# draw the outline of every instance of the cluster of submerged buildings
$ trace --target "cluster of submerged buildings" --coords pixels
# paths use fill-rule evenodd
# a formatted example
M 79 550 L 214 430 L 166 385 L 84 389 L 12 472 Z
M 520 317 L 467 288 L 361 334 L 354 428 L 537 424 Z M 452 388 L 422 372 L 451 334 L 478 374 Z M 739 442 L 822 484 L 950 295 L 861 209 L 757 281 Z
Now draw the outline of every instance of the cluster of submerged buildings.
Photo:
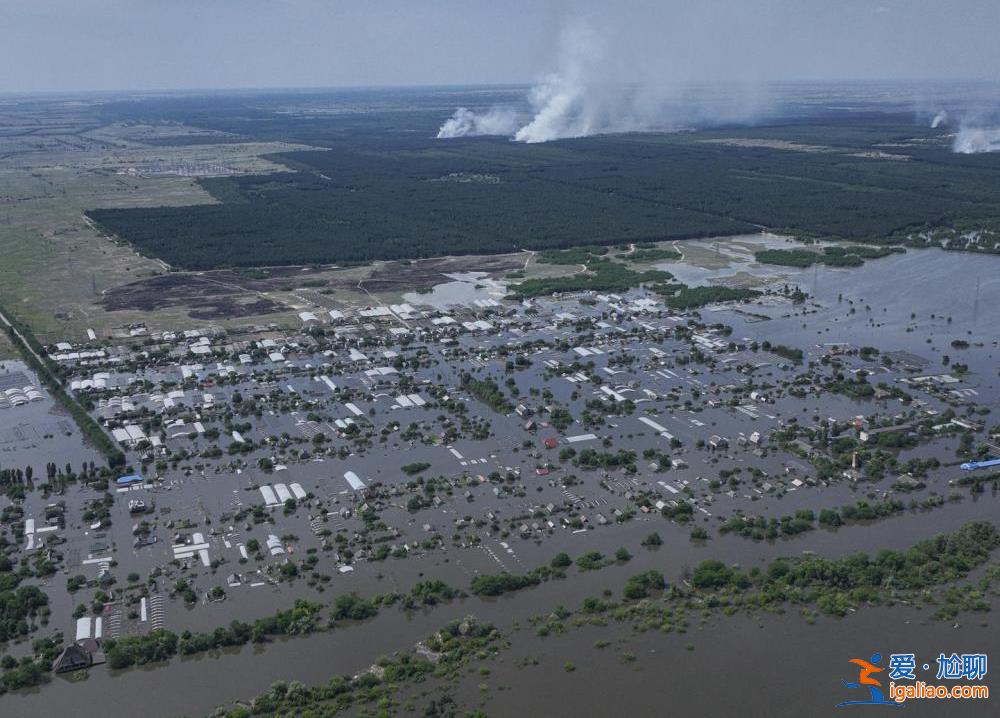
M 390 390 L 391 410 L 421 409 L 434 400 L 401 373 L 427 359 L 448 364 L 443 383 L 455 386 L 463 374 L 488 368 L 490 359 L 547 346 L 561 350 L 540 360 L 547 375 L 560 375 L 578 386 L 589 384 L 599 399 L 615 404 L 649 401 L 665 394 L 650 386 L 635 394 L 636 379 L 627 380 L 628 367 L 609 360 L 608 354 L 639 346 L 651 362 L 664 365 L 655 369 L 660 384 L 704 384 L 703 380 L 682 376 L 674 362 L 679 348 L 664 345 L 667 338 L 683 337 L 683 345 L 712 357 L 720 380 L 711 383 L 724 389 L 756 371 L 789 372 L 792 362 L 764 351 L 747 351 L 748 340 L 735 339 L 721 326 L 692 321 L 686 313 L 670 311 L 655 298 L 636 291 L 624 295 L 595 293 L 584 297 L 548 298 L 514 303 L 487 297 L 448 307 L 404 303 L 300 313 L 301 330 L 289 332 L 274 326 L 253 326 L 227 331 L 217 328 L 151 333 L 133 326 L 128 334 L 143 337 L 141 345 L 56 345 L 49 356 L 75 374 L 69 385 L 121 445 L 148 458 L 170 454 L 170 445 L 203 438 L 217 440 L 221 431 L 212 422 L 231 412 L 242 391 L 264 392 L 281 406 L 270 413 L 290 412 L 333 398 L 340 406 L 324 433 L 344 434 L 380 411 L 355 397 L 385 396 L 379 389 Z M 738 446 L 760 447 L 766 438 L 767 426 L 752 424 L 727 433 L 706 432 L 703 440 L 711 450 L 725 450 L 732 439 Z M 947 390 L 954 399 L 968 398 L 950 375 L 902 378 L 912 387 Z M 762 407 L 774 402 L 774 389 L 752 388 L 737 409 L 750 419 L 759 419 Z M 849 346 L 816 346 L 815 356 L 851 357 Z M 641 417 L 660 438 L 673 436 L 654 416 Z M 227 426 L 221 433 L 236 443 L 248 443 L 247 432 Z M 910 370 L 920 358 L 898 352 L 897 368 Z M 889 427 L 874 427 L 860 433 L 863 442 Z M 512 403 L 523 416 L 527 407 L 523 399 Z M 425 374 L 418 379 L 425 386 L 438 383 Z
M 838 475 L 816 471 L 816 465 L 843 460 L 830 447 L 830 439 L 849 438 L 857 454 L 880 445 L 879 436 L 904 431 L 921 435 L 924 420 L 944 412 L 963 383 L 921 381 L 907 365 L 875 366 L 849 347 L 806 346 L 801 364 L 766 349 L 721 323 L 670 310 L 653 297 L 635 291 L 505 302 L 486 297 L 448 308 L 410 303 L 300 314 L 301 326 L 291 330 L 273 326 L 155 332 L 131 326 L 129 340 L 50 348 L 70 376 L 69 388 L 150 479 L 116 487 L 132 505 L 139 489 L 159 492 L 156 510 L 142 513 L 154 534 L 168 516 L 211 517 L 212 525 L 187 525 L 166 542 L 144 533 L 135 539 L 136 560 L 158 560 L 211 572 L 222 562 L 294 562 L 313 549 L 332 548 L 339 575 L 387 551 L 400 558 L 448 544 L 476 553 L 475 570 L 510 570 L 545 562 L 537 545 L 590 530 L 613 533 L 633 520 L 652 521 L 684 509 L 701 521 L 760 511 L 761 499 L 827 485 Z M 826 388 L 834 370 L 919 392 L 897 407 L 897 393 L 861 401 Z M 231 573 L 230 587 L 262 585 Z M 864 467 L 849 465 L 852 479 L 864 477 Z M 86 560 L 109 560 L 107 551 Z M 259 538 L 259 555 L 247 547 Z

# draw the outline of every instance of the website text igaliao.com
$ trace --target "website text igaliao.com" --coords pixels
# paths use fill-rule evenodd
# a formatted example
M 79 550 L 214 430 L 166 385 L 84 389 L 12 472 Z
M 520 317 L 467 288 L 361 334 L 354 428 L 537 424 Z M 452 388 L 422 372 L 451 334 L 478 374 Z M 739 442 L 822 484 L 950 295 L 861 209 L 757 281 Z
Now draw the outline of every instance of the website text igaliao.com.
M 922 681 L 908 684 L 897 684 L 893 682 L 889 682 L 889 698 L 898 703 L 903 703 L 909 700 L 925 699 L 987 699 L 989 695 L 989 686 L 980 684 L 960 684 L 952 686 L 928 684 Z

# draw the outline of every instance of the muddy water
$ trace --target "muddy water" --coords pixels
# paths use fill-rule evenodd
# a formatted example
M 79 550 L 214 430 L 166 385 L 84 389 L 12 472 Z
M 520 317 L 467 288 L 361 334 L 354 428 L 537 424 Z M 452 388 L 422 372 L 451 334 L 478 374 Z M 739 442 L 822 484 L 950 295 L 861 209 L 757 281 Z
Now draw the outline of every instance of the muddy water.
M 730 266 L 708 269 L 672 263 L 663 266 L 683 280 L 695 284 L 711 283 L 743 271 L 769 279 L 772 283 L 798 285 L 822 307 L 802 317 L 799 309 L 751 304 L 744 308 L 773 318 L 762 323 L 730 309 L 705 314 L 733 326 L 735 337 L 787 344 L 805 349 L 812 345 L 845 342 L 858 346 L 871 345 L 886 351 L 907 350 L 930 361 L 926 373 L 948 371 L 942 362 L 944 355 L 968 364 L 973 374 L 968 380 L 979 392 L 980 403 L 1000 400 L 1000 391 L 996 382 L 1000 355 L 995 344 L 1000 332 L 1000 313 L 993 309 L 1000 304 L 1000 282 L 995 278 L 1000 266 L 1000 257 L 968 254 L 937 249 L 913 250 L 866 262 L 862 267 L 843 269 L 816 266 L 805 270 L 754 264 L 747 244 L 727 246 L 720 243 Z M 950 343 L 957 338 L 974 344 L 967 350 L 955 350 Z M 760 248 L 774 244 L 762 238 Z
M 452 619 L 472 613 L 505 629 L 560 604 L 572 607 L 607 588 L 617 591 L 628 576 L 647 568 L 658 568 L 675 581 L 685 569 L 710 556 L 750 567 L 776 556 L 814 550 L 830 557 L 874 547 L 903 548 L 933 533 L 952 530 L 971 518 L 996 518 L 1000 505 L 990 493 L 976 501 L 968 500 L 924 514 L 911 514 L 865 526 L 846 527 L 835 533 L 817 530 L 800 539 L 769 545 L 729 536 L 699 546 L 657 524 L 667 543 L 655 551 L 638 551 L 631 562 L 588 573 L 571 572 L 567 580 L 550 582 L 512 596 L 488 600 L 471 598 L 411 615 L 389 608 L 373 621 L 313 636 L 230 652 L 176 660 L 158 667 L 112 673 L 98 667 L 85 682 L 73 684 L 60 677 L 39 691 L 0 697 L 0 716 L 9 717 L 53 715 L 71 711 L 77 716 L 134 715 L 139 707 L 147 718 L 205 714 L 218 705 L 258 694 L 278 679 L 320 683 L 337 674 L 352 674 L 367 667 L 380 655 L 408 647 Z M 634 715 L 647 715 L 661 698 L 684 715 L 733 715 L 726 708 L 739 705 L 755 674 L 772 694 L 780 686 L 791 712 L 753 712 L 745 715 L 812 715 L 807 707 L 826 708 L 837 689 L 847 658 L 876 651 L 938 650 L 924 639 L 952 640 L 941 648 L 970 652 L 991 645 L 1000 656 L 1000 631 L 978 628 L 978 620 L 992 621 L 993 615 L 962 617 L 963 627 L 956 630 L 934 623 L 920 627 L 928 612 L 904 607 L 889 611 L 864 611 L 844 621 L 823 621 L 812 627 L 795 615 L 765 621 L 764 628 L 744 617 L 713 620 L 711 627 L 698 631 L 693 624 L 688 636 L 642 637 L 630 651 L 643 657 L 638 666 L 625 667 L 590 648 L 599 635 L 559 638 L 558 661 L 542 665 L 543 683 L 569 681 L 558 697 L 532 683 L 538 674 L 523 671 L 499 681 L 517 687 L 517 693 L 505 692 L 490 709 L 490 715 L 507 715 L 542 706 L 549 715 L 577 715 L 600 696 L 574 698 L 580 678 L 600 671 L 604 682 Z M 516 634 L 515 651 L 527 641 L 526 651 L 546 651 L 551 644 L 535 639 L 526 628 Z M 671 679 L 667 693 L 647 689 L 650 681 L 661 683 Z M 794 668 L 783 671 L 774 667 L 782 653 Z M 578 672 L 568 677 L 561 666 L 572 658 Z M 715 707 L 712 712 L 698 713 L 699 699 Z M 606 546 L 589 546 L 576 542 L 573 553 Z M 682 648 L 689 640 L 696 644 L 693 654 Z M 732 673 L 735 682 L 731 688 L 721 680 Z M 613 711 L 610 702 L 593 716 Z M 687 686 L 687 699 L 677 686 Z M 611 639 L 629 632 L 619 629 Z
M 989 344 L 1000 335 L 1000 314 L 992 309 L 1000 300 L 1000 283 L 995 278 L 1000 259 L 931 249 L 917 250 L 866 262 L 864 266 L 854 269 L 817 269 L 793 270 L 789 278 L 827 307 L 805 320 L 807 326 L 803 332 L 802 322 L 769 322 L 753 325 L 758 333 L 768 333 L 772 342 L 802 334 L 807 336 L 823 330 L 822 342 L 847 341 L 858 344 L 869 344 L 886 349 L 906 349 L 931 359 L 928 338 L 938 350 L 958 356 L 943 339 L 962 338 Z M 853 300 L 856 313 L 850 316 L 847 300 Z
M 718 618 L 702 628 L 693 623 L 687 634 L 632 634 L 622 627 L 576 629 L 562 637 L 539 639 L 527 627 L 514 633 L 513 648 L 491 665 L 490 698 L 484 704 L 490 715 L 655 715 L 664 711 L 681 716 L 807 716 L 836 714 L 834 703 L 854 697 L 840 682 L 853 679 L 849 658 L 911 651 L 932 665 L 939 652 L 982 652 L 1000 656 L 1000 634 L 990 622 L 994 616 L 965 617 L 959 625 L 930 621 L 926 612 L 905 606 L 889 610 L 866 609 L 843 620 L 822 619 L 812 626 L 796 615 Z M 99 672 L 80 685 L 58 679 L 39 696 L 8 696 L 0 700 L 3 716 L 38 716 L 70 711 L 79 716 L 142 714 L 149 717 L 207 714 L 216 705 L 260 693 L 277 679 L 320 683 L 337 673 L 352 673 L 366 666 L 375 656 L 391 652 L 405 635 L 430 633 L 450 615 L 464 615 L 469 602 L 426 615 L 389 614 L 366 626 L 273 644 L 262 650 L 247 648 L 230 655 L 175 661 L 166 668 L 128 671 L 114 677 Z M 912 704 L 906 707 L 907 715 L 997 715 L 987 705 L 949 704 L 947 714 L 940 707 Z M 475 605 L 476 614 L 507 626 L 522 610 L 510 611 L 511 601 Z M 482 698 L 479 676 L 469 677 L 456 693 L 463 705 L 476 705 Z M 530 656 L 541 661 L 537 667 L 518 668 L 519 659 Z M 552 605 L 550 591 L 533 592 L 541 605 Z M 606 649 L 594 648 L 598 639 L 612 641 Z M 577 670 L 567 674 L 563 665 L 571 661 Z M 625 652 L 637 657 L 634 663 L 623 662 Z
M 513 649 L 492 670 L 486 693 L 477 685 L 485 680 L 478 676 L 467 678 L 455 695 L 461 705 L 480 705 L 492 716 L 534 715 L 551 716 L 740 716 L 770 718 L 857 715 L 893 713 L 894 708 L 871 706 L 836 709 L 837 702 L 862 698 L 841 682 L 857 680 L 857 669 L 847 662 L 853 657 L 866 658 L 880 651 L 884 667 L 891 652 L 913 652 L 919 663 L 929 662 L 931 671 L 918 670 L 918 678 L 934 684 L 938 653 L 982 652 L 995 655 L 1000 651 L 1000 630 L 973 620 L 954 629 L 953 624 L 927 621 L 926 613 L 905 607 L 892 609 L 868 609 L 844 619 L 822 619 L 812 626 L 795 616 L 737 617 L 715 621 L 705 628 L 693 627 L 684 635 L 653 632 L 622 637 L 622 628 L 585 627 L 554 638 L 515 637 Z M 997 716 L 997 697 L 986 701 L 910 702 L 899 713 L 905 716 Z M 519 667 L 526 656 L 540 661 L 537 666 Z M 609 647 L 597 649 L 596 640 L 611 640 Z M 625 652 L 635 655 L 634 662 L 623 662 Z M 985 682 L 992 688 L 997 682 L 988 675 Z M 576 668 L 570 673 L 564 669 L 568 661 Z
M 507 294 L 506 283 L 490 279 L 485 272 L 467 272 L 447 275 L 452 281 L 436 285 L 427 293 L 410 292 L 403 295 L 403 300 L 416 305 L 426 305 L 444 311 L 456 305 L 473 306 L 477 300 L 501 300 Z

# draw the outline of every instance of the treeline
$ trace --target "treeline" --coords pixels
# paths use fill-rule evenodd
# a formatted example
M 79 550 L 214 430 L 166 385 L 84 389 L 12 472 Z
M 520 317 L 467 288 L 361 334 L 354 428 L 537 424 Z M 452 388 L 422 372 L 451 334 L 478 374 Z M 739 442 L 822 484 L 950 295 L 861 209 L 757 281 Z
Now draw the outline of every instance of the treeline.
M 514 574 L 507 572 L 502 572 L 498 574 L 482 574 L 472 579 L 471 590 L 473 594 L 481 596 L 495 596 L 519 590 L 540 584 L 543 579 L 537 570 L 524 574 Z
M 901 247 L 850 245 L 849 246 L 825 246 L 820 253 L 806 248 L 782 249 L 767 249 L 755 253 L 755 260 L 759 263 L 800 268 L 806 268 L 818 263 L 834 267 L 855 267 L 862 266 L 865 260 L 884 257 L 894 253 L 904 253 L 905 249 Z
M 585 260 L 587 271 L 567 276 L 527 279 L 511 287 L 511 291 L 507 298 L 517 300 L 559 293 L 590 291 L 599 292 L 624 292 L 633 287 L 652 282 L 664 282 L 672 278 L 669 273 L 657 270 L 638 272 L 620 263 L 607 260 L 590 258 Z M 567 262 L 573 264 L 578 262 Z
M 103 469 L 98 470 L 92 461 L 83 463 L 79 472 L 74 472 L 70 463 L 63 468 L 56 467 L 55 462 L 47 462 L 44 482 L 40 487 L 58 493 L 65 489 L 69 484 L 79 481 L 90 484 L 91 488 L 100 490 L 107 487 L 109 470 Z M 0 468 L 0 493 L 11 499 L 24 499 L 28 489 L 33 487 L 35 482 L 41 478 L 35 475 L 33 466 L 29 465 L 24 468 Z
M 192 633 L 188 631 L 178 634 L 165 629 L 156 629 L 148 634 L 106 640 L 104 648 L 109 668 L 118 669 L 167 660 L 178 653 L 187 655 L 230 646 L 240 646 L 252 641 L 258 643 L 263 642 L 275 636 L 308 634 L 319 628 L 319 614 L 323 605 L 299 599 L 294 607 L 254 621 L 250 623 L 234 620 L 226 627 L 220 627 L 209 633 Z
M 743 537 L 758 540 L 773 540 L 781 536 L 792 536 L 814 529 L 815 513 L 811 510 L 806 509 L 797 511 L 794 515 L 776 518 L 732 516 L 719 526 L 719 534 L 734 533 Z
M 884 549 L 873 555 L 858 553 L 834 560 L 812 555 L 774 560 L 765 571 L 755 569 L 745 572 L 715 560 L 703 561 L 691 574 L 691 583 L 697 589 L 714 593 L 713 604 L 760 609 L 788 602 L 815 605 L 821 612 L 842 616 L 861 603 L 882 603 L 898 597 L 906 597 L 965 578 L 969 573 L 989 560 L 991 552 L 1000 547 L 1000 534 L 991 523 L 981 521 L 968 523 L 954 533 L 942 534 L 916 544 L 907 551 Z M 939 615 L 951 617 L 962 607 L 988 611 L 989 604 L 980 600 L 965 601 L 958 597 L 945 595 L 948 602 L 939 609 Z
M 567 553 L 562 552 L 553 557 L 549 565 L 540 566 L 523 574 L 513 574 L 506 571 L 496 574 L 480 574 L 472 580 L 470 590 L 474 595 L 485 596 L 494 596 L 514 592 L 537 585 L 547 580 L 566 578 L 565 570 L 575 563 L 580 571 L 591 571 L 603 568 L 611 564 L 612 560 L 597 551 L 591 551 L 578 556 L 574 563 Z M 621 548 L 618 555 L 620 560 L 629 560 L 628 552 Z M 644 541 L 642 545 L 654 545 Z
M 912 501 L 908 504 L 896 499 L 888 499 L 872 502 L 862 500 L 836 508 L 823 508 L 817 513 L 810 509 L 801 509 L 790 515 L 779 517 L 756 517 L 732 516 L 719 525 L 720 534 L 731 533 L 754 540 L 774 540 L 781 537 L 794 536 L 814 529 L 817 524 L 829 528 L 835 528 L 850 522 L 871 521 L 885 518 L 899 514 L 907 510 L 928 510 L 942 505 L 945 501 L 940 497 L 929 497 L 919 501 Z
M 524 574 L 513 574 L 506 571 L 496 574 L 481 574 L 473 578 L 470 589 L 474 595 L 485 596 L 495 596 L 516 591 L 536 585 L 552 578 L 565 578 L 565 569 L 573 564 L 572 560 L 566 553 L 559 553 L 552 560 L 549 565 L 538 567 Z M 585 558 L 584 563 L 589 559 Z
M 696 309 L 711 304 L 734 301 L 746 301 L 761 295 L 759 291 L 742 288 L 736 288 L 720 286 L 705 286 L 691 287 L 680 284 L 655 285 L 652 289 L 663 296 L 665 304 L 669 307 L 676 310 L 687 310 Z

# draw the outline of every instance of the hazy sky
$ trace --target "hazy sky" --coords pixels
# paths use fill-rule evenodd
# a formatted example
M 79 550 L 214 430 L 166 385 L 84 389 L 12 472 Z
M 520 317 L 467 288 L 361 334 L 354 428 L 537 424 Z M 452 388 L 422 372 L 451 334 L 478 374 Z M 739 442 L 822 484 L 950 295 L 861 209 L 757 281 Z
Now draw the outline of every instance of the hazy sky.
M 80 90 L 497 83 L 528 83 L 551 70 L 557 39 L 566 26 L 583 20 L 599 32 L 610 80 L 739 80 L 889 78 L 1000 78 L 1000 0 L 613 0 L 489 0 L 0 0 L 0 92 Z

